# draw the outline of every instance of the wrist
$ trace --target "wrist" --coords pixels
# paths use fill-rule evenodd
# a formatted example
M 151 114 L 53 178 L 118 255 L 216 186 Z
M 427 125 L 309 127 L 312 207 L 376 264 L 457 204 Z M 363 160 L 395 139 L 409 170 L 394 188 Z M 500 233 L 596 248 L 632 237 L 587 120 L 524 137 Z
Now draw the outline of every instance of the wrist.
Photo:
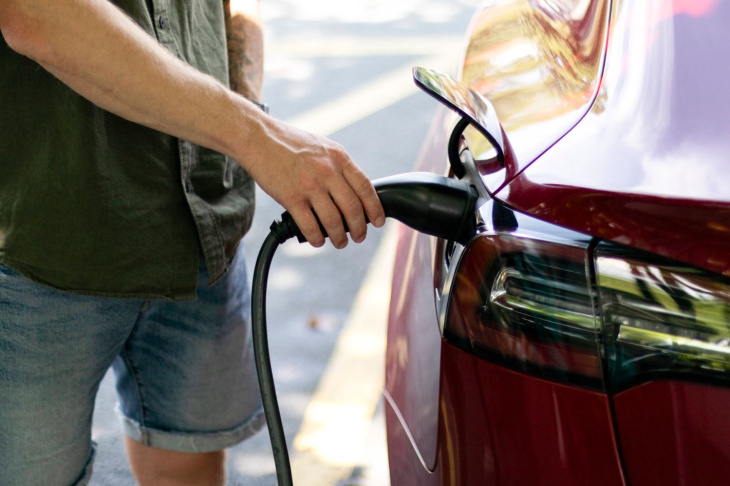
M 231 92 L 233 102 L 230 106 L 233 110 L 233 125 L 228 127 L 223 133 L 227 133 L 226 140 L 229 145 L 228 155 L 253 176 L 252 172 L 255 172 L 254 166 L 263 158 L 264 147 L 268 139 L 267 135 L 277 131 L 277 121 L 265 115 L 257 102 Z

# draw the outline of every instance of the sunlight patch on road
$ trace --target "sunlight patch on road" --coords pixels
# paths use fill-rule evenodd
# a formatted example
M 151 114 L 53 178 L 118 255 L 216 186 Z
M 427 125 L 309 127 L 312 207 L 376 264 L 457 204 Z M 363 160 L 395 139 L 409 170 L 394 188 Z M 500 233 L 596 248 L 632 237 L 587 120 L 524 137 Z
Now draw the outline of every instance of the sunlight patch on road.
M 275 474 L 275 461 L 269 450 L 260 452 L 249 451 L 245 453 L 232 453 L 232 467 L 249 477 L 261 477 Z
M 431 36 L 381 36 L 370 38 L 359 36 L 346 37 L 340 36 L 321 36 L 301 38 L 285 38 L 274 40 L 267 45 L 266 70 L 276 69 L 282 61 L 290 62 L 305 57 L 393 56 L 408 55 L 428 56 L 433 55 L 451 54 L 456 57 L 463 42 L 463 35 L 435 35 Z
M 412 79 L 412 66 L 423 66 L 443 72 L 450 72 L 453 62 L 453 56 L 440 56 L 420 59 L 402 66 L 350 91 L 344 95 L 329 101 L 286 121 L 295 126 L 320 135 L 329 136 L 357 122 L 414 94 L 419 92 Z
M 290 239 L 281 246 L 281 252 L 288 257 L 293 258 L 308 258 L 316 256 L 321 256 L 334 251 L 332 246 L 328 244 L 323 247 L 316 248 L 308 244 L 301 244 L 295 239 Z
M 305 280 L 303 272 L 299 269 L 294 267 L 275 268 L 271 273 L 268 284 L 270 289 L 274 291 L 288 291 L 298 289 L 304 284 Z
M 395 252 L 396 226 L 388 225 L 370 269 L 356 299 L 325 372 L 314 395 L 307 408 L 299 431 L 294 441 L 295 453 L 292 464 L 295 477 L 300 478 L 298 484 L 302 486 L 332 484 L 338 479 L 345 478 L 362 457 L 362 449 L 369 432 L 373 415 L 381 396 L 384 383 L 384 358 L 386 338 L 389 289 Z
M 342 23 L 375 24 L 394 22 L 413 17 L 422 21 L 445 23 L 451 21 L 455 15 L 459 13 L 459 6 L 474 4 L 473 0 L 400 0 L 396 2 L 389 0 L 349 0 L 345 2 L 338 0 L 308 0 L 304 2 L 297 0 L 281 0 L 272 5 L 268 5 L 263 10 L 266 21 L 284 18 L 305 22 L 310 21 L 318 21 Z

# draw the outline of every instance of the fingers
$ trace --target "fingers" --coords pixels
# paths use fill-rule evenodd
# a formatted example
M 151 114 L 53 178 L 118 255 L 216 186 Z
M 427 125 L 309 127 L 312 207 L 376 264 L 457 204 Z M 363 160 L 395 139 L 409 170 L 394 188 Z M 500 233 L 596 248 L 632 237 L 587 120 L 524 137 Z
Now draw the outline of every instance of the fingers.
M 287 209 L 296 222 L 303 235 L 313 246 L 318 247 L 324 245 L 324 237 L 316 218 L 315 213 L 336 249 L 347 246 L 346 223 L 354 242 L 364 241 L 367 232 L 366 217 L 378 227 L 384 224 L 384 212 L 376 193 L 367 177 L 353 162 L 343 147 L 328 139 L 308 133 L 268 118 L 265 131 L 255 140 L 261 143 L 249 143 L 246 147 L 257 147 L 257 151 L 249 152 L 246 167 L 259 186 Z
M 365 239 L 367 232 L 366 216 L 380 227 L 384 222 L 384 214 L 379 200 L 372 185 L 366 176 L 352 161 L 344 149 L 338 145 L 334 144 L 327 149 L 328 160 L 314 178 L 306 177 L 306 182 L 300 179 L 300 187 L 307 188 L 310 204 L 325 231 L 335 247 L 339 249 L 343 248 L 348 244 L 345 223 L 353 241 L 359 243 Z M 300 228 L 309 242 L 314 244 L 319 242 L 320 231 L 312 231 L 313 240 Z
M 360 199 L 354 190 L 344 178 L 331 189 L 331 197 L 338 209 L 339 215 L 346 223 L 353 242 L 360 243 L 365 239 L 367 232 L 367 224 L 364 209 Z
M 322 197 L 313 198 L 312 207 L 307 206 L 306 209 L 301 207 L 291 208 L 289 211 L 303 235 L 312 246 L 321 247 L 325 241 L 325 236 L 329 237 L 334 247 L 340 250 L 347 245 L 348 241 L 343 222 L 343 217 L 330 196 L 326 195 Z M 361 210 L 361 220 L 359 231 L 362 232 L 365 225 L 364 217 Z M 359 237 L 353 237 L 353 241 L 359 242 L 365 237 L 364 233 Z M 325 235 L 321 231 L 324 227 Z
M 320 222 L 324 228 L 334 247 L 338 249 L 341 249 L 347 246 L 348 241 L 343 222 L 343 217 L 330 195 L 316 198 L 313 202 L 313 208 Z
M 318 216 L 328 218 L 328 222 L 332 225 L 332 230 L 323 220 L 322 222 L 336 247 L 343 248 L 347 243 L 346 236 L 341 231 L 341 218 L 345 221 L 353 240 L 357 243 L 361 242 L 366 238 L 368 220 L 377 227 L 381 227 L 385 222 L 385 213 L 373 185 L 367 177 L 352 161 L 342 148 L 340 154 L 343 158 L 341 164 L 341 171 L 330 186 L 329 193 L 338 211 L 339 220 L 331 213 L 332 207 L 328 205 L 322 206 L 327 213 L 325 217 L 318 211 Z
M 343 171 L 343 176 L 358 198 L 366 214 L 368 219 L 376 227 L 382 227 L 385 222 L 385 214 L 381 203 L 371 182 L 363 172 L 353 164 Z
M 368 179 L 363 175 L 364 182 L 357 190 L 364 195 L 360 197 L 354 188 L 350 186 L 344 176 L 336 177 L 329 183 L 329 191 L 323 187 L 318 191 L 311 195 L 306 210 L 300 206 L 290 209 L 290 214 L 293 216 L 304 236 L 313 246 L 318 247 L 322 245 L 324 241 L 318 220 L 335 247 L 339 249 L 344 248 L 348 242 L 347 235 L 345 231 L 345 223 L 354 243 L 363 242 L 367 234 L 367 222 L 363 199 L 372 207 L 371 212 L 374 220 L 381 219 L 380 223 L 382 227 L 384 217 L 383 212 L 376 194 Z M 317 220 L 313 217 L 316 212 Z
M 320 247 L 324 245 L 325 239 L 320 229 L 314 214 L 310 206 L 308 205 L 299 205 L 295 207 L 291 206 L 288 210 L 291 215 L 294 219 L 302 234 L 313 247 Z

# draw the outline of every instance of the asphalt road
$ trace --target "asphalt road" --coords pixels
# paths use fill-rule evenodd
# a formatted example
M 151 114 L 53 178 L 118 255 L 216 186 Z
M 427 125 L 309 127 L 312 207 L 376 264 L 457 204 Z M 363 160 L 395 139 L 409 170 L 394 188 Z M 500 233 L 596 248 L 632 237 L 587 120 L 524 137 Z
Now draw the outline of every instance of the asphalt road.
M 265 99 L 271 106 L 271 115 L 330 137 L 345 146 L 359 166 L 373 179 L 411 170 L 436 108 L 436 102 L 416 89 L 410 78 L 409 69 L 416 64 L 451 72 L 459 57 L 462 36 L 477 0 L 406 0 L 395 3 L 387 0 L 349 0 L 343 3 L 332 0 L 267 0 L 262 3 L 267 43 Z M 320 250 L 290 242 L 278 252 L 271 270 L 268 304 L 269 342 L 287 439 L 292 441 L 302 425 L 305 411 L 326 369 L 343 326 L 351 316 L 353 302 L 371 264 L 385 231 L 372 229 L 366 241 L 337 252 L 330 244 Z M 124 454 L 115 407 L 113 376 L 105 377 L 97 401 L 93 432 L 99 448 L 91 486 L 130 486 L 135 484 Z M 229 485 L 275 485 L 274 465 L 267 433 L 263 432 L 231 450 L 229 457 Z M 251 271 L 258 249 L 268 231 L 268 225 L 283 211 L 266 195 L 259 191 L 257 212 L 252 230 L 244 240 L 248 266 Z M 366 442 L 363 459 L 374 449 L 385 447 L 380 434 L 375 441 Z M 378 482 L 354 479 L 346 484 L 386 486 L 382 479 Z M 390 281 L 375 282 L 386 288 Z

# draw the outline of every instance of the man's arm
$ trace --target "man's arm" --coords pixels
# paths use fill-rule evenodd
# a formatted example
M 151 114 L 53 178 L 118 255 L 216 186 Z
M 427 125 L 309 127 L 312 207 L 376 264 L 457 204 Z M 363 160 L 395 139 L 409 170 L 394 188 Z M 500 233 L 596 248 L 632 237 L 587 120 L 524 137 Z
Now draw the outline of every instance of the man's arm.
M 263 35 L 259 5 L 259 0 L 224 0 L 224 7 L 229 67 L 230 88 L 250 100 L 260 101 L 263 81 L 264 56 Z
M 0 5 L 0 31 L 11 48 L 37 62 L 73 89 L 100 107 L 127 119 L 224 153 L 240 163 L 267 193 L 289 210 L 307 239 L 317 247 L 325 242 L 310 209 L 316 212 L 337 248 L 347 243 L 339 212 L 344 216 L 354 241 L 362 241 L 366 232 L 363 210 L 377 227 L 385 221 L 382 208 L 370 183 L 341 147 L 328 139 L 307 133 L 268 117 L 243 97 L 230 91 L 211 77 L 201 73 L 178 59 L 149 36 L 120 10 L 106 0 L 1 0 Z

